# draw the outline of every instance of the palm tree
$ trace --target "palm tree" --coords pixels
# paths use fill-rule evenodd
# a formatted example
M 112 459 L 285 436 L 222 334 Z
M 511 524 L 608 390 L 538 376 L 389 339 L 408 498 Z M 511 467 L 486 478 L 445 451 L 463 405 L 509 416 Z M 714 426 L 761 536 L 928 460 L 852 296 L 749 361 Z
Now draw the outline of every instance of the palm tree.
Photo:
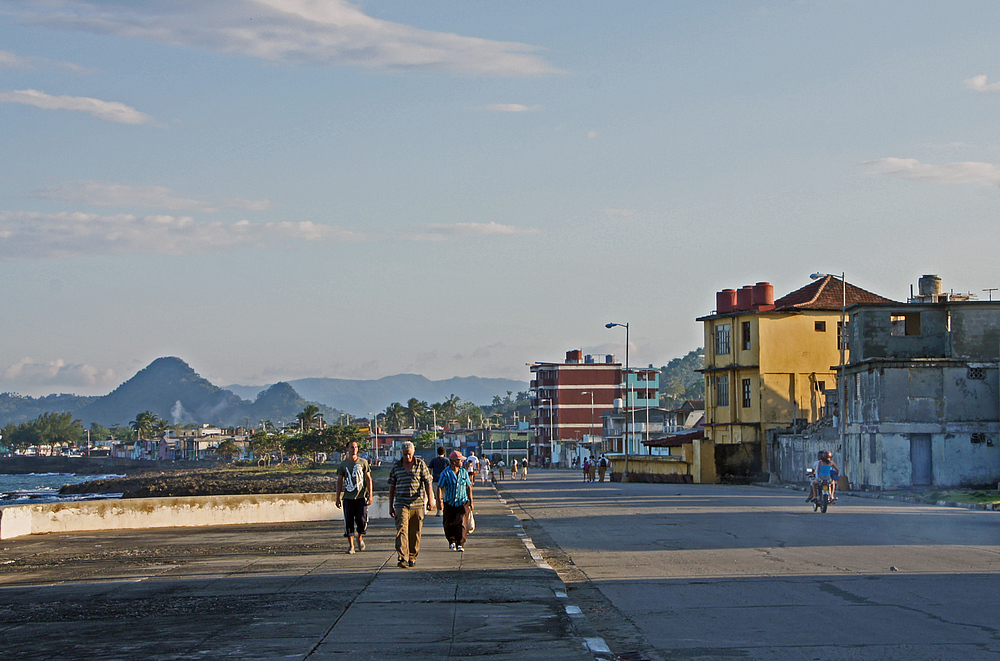
M 384 416 L 384 423 L 388 431 L 397 433 L 400 431 L 406 420 L 407 409 L 397 402 L 394 402 L 385 409 Z
M 151 436 L 155 425 L 157 421 L 157 416 L 151 411 L 147 410 L 136 415 L 136 418 L 130 424 L 131 428 L 135 431 L 139 440 L 142 440 L 144 435 Z
M 407 413 L 411 416 L 414 428 L 416 429 L 418 421 L 425 417 L 427 409 L 427 403 L 414 398 L 410 398 L 407 403 L 406 408 Z
M 300 422 L 302 431 L 305 432 L 312 428 L 320 411 L 318 407 L 312 404 L 307 404 L 307 405 L 302 412 L 296 415 L 296 417 Z

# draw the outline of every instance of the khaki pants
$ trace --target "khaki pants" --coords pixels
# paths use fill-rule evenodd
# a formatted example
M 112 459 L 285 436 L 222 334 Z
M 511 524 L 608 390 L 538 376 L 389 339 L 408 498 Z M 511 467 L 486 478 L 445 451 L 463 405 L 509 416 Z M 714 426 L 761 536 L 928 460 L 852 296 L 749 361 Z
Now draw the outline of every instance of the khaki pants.
M 396 531 L 395 546 L 399 562 L 415 561 L 419 553 L 420 540 L 424 515 L 424 506 L 422 505 L 418 508 L 397 508 L 395 518 Z
M 600 482 L 603 482 L 605 479 L 606 467 L 604 466 L 599 466 L 598 469 Z

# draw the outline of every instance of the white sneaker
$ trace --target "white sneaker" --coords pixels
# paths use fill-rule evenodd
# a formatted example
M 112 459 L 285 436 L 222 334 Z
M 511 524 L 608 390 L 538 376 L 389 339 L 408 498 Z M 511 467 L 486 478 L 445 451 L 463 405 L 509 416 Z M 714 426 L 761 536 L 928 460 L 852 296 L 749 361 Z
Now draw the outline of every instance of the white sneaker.
M 441 511 L 437 511 L 436 514 L 437 517 L 442 517 L 442 513 Z
M 456 550 L 456 544 L 454 543 L 450 543 L 449 548 L 449 550 L 454 551 Z
M 461 546 L 457 546 L 456 545 L 455 550 L 459 552 L 464 552 L 464 548 Z

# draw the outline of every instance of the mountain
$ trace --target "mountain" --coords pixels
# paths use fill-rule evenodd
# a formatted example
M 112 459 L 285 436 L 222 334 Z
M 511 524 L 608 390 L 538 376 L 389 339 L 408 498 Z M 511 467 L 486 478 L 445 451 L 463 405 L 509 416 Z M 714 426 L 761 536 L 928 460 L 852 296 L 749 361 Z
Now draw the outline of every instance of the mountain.
M 412 397 L 431 403 L 444 401 L 453 394 L 466 401 L 481 405 L 490 404 L 497 395 L 504 396 L 507 391 L 517 392 L 527 390 L 527 382 L 500 378 L 458 377 L 443 380 L 433 381 L 421 375 L 411 374 L 401 374 L 373 380 L 360 380 L 325 378 L 311 378 L 292 380 L 288 383 L 306 399 L 324 404 L 333 408 L 350 412 L 355 416 L 365 416 L 369 413 L 383 410 L 394 402 L 404 403 Z M 252 386 L 230 385 L 227 389 L 249 399 L 266 386 Z
M 140 412 L 149 410 L 173 424 L 204 423 L 226 426 L 234 426 L 249 423 L 254 427 L 262 420 L 289 422 L 310 403 L 286 383 L 278 383 L 263 391 L 252 401 L 245 400 L 229 390 L 216 386 L 196 373 L 186 362 L 174 356 L 157 359 L 105 397 L 78 397 L 74 395 L 52 395 L 40 398 L 24 397 L 7 393 L 0 395 L 0 425 L 10 422 L 21 422 L 35 418 L 42 412 L 70 412 L 85 423 L 96 422 L 106 426 L 117 424 L 126 425 Z M 328 420 L 336 420 L 341 412 L 319 404 L 320 411 Z

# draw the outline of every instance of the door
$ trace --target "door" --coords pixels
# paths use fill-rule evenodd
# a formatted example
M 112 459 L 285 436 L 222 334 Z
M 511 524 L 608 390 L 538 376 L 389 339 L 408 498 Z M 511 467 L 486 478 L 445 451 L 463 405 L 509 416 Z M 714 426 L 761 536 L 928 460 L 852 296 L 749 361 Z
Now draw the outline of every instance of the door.
M 910 454 L 912 470 L 912 482 L 913 486 L 930 485 L 933 483 L 933 474 L 931 444 L 931 438 L 930 434 L 910 434 Z

